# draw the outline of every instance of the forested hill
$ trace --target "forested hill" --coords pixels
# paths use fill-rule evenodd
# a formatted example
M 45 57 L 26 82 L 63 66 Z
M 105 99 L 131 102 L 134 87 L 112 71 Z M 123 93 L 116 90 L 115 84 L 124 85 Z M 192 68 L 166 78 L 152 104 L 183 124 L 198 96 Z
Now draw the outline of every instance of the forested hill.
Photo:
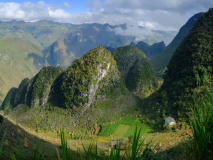
M 175 52 L 169 63 L 167 72 L 164 77 L 164 82 L 160 90 L 147 100 L 143 105 L 150 106 L 151 112 L 149 112 L 153 115 L 156 115 L 152 113 L 172 114 L 178 117 L 183 117 L 188 115 L 194 102 L 194 98 L 198 101 L 206 95 L 206 90 L 204 89 L 211 87 L 213 84 L 212 77 L 213 79 L 213 58 L 212 60 L 213 52 L 213 9 L 211 9 L 202 15 L 199 20 L 195 23 L 193 27 L 185 38 L 181 43 Z

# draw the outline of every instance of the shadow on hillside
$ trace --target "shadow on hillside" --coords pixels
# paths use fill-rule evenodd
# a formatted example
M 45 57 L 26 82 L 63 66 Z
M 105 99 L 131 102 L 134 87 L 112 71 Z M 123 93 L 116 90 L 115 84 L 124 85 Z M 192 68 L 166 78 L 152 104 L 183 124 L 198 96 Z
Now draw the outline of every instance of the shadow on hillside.
M 159 90 L 155 92 L 148 97 L 144 99 L 141 105 L 141 113 L 145 118 L 147 122 L 148 120 L 147 124 L 153 129 L 152 132 L 152 133 L 162 131 L 162 125 L 164 124 L 164 120 L 161 114 L 162 107 L 163 109 L 164 107 L 159 104 L 163 104 L 162 101 L 163 100 Z
M 20 127 L 14 124 L 5 118 L 2 124 L 0 124 L 0 132 L 1 130 L 0 136 L 1 140 L 4 132 L 6 132 L 6 136 L 5 136 L 3 149 L 2 154 L 2 158 L 0 159 L 6 160 L 11 159 L 12 154 L 14 154 L 15 155 L 17 159 L 33 159 L 34 153 L 37 146 L 38 144 L 38 150 L 41 154 L 43 151 L 44 158 L 47 159 L 57 159 L 57 153 L 56 148 L 62 156 L 61 152 L 62 153 L 60 145 L 60 139 L 55 139 L 51 141 L 55 144 L 48 142 L 52 139 L 47 138 L 48 141 L 39 138 L 34 135 L 27 132 Z

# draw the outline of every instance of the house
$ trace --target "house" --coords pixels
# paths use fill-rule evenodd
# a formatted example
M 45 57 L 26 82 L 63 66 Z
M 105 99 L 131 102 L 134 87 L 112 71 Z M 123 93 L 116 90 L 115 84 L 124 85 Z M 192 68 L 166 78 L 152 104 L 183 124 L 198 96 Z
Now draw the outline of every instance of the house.
M 165 124 L 168 124 L 171 128 L 171 126 L 176 125 L 176 121 L 171 117 L 170 116 L 165 119 Z

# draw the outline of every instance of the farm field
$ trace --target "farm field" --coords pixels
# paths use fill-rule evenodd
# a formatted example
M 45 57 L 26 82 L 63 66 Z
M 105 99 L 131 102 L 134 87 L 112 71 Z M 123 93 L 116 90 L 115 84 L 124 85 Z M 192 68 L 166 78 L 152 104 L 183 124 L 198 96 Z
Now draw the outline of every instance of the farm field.
M 100 131 L 99 136 L 111 136 L 119 138 L 128 138 L 128 137 L 133 135 L 136 128 L 142 128 L 141 136 L 143 135 L 147 135 L 150 131 L 151 133 L 151 128 L 150 128 L 146 125 L 142 123 L 139 119 L 139 118 L 132 116 L 134 117 L 126 117 L 119 120 L 111 124 L 106 124 L 101 126 L 101 133 Z

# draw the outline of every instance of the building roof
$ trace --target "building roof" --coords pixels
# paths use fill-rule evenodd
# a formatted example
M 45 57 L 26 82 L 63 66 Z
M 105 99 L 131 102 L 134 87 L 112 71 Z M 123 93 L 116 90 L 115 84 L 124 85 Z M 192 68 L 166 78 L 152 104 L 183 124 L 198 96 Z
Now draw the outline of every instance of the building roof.
M 173 118 L 169 116 L 169 118 L 168 116 L 165 120 L 165 123 L 171 124 L 169 123 L 174 122 L 176 123 L 176 122 Z

